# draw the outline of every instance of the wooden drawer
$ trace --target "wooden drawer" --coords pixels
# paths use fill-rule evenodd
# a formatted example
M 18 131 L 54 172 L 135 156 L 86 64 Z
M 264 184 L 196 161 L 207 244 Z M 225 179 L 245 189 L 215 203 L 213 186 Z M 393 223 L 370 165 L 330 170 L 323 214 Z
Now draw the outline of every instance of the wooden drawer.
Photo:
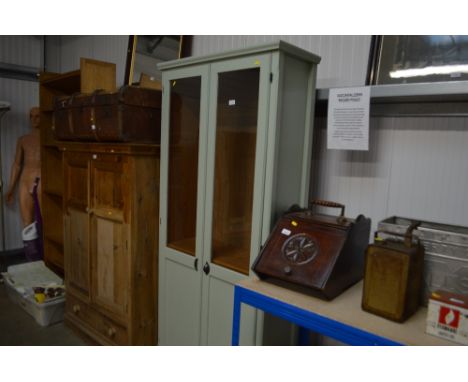
M 117 323 L 98 312 L 80 299 L 68 294 L 66 302 L 66 315 L 76 322 L 86 327 L 86 333 L 98 342 L 105 345 L 111 344 L 122 345 L 129 345 L 128 329 Z
M 69 293 L 67 293 L 66 302 L 66 314 L 73 317 L 78 320 L 94 328 L 96 325 L 95 323 L 98 317 L 88 305 L 87 303 L 73 296 Z
M 96 326 L 97 331 L 109 341 L 117 345 L 129 345 L 129 339 L 128 332 L 126 328 L 122 326 L 117 324 L 111 320 L 103 316 L 101 316 L 97 322 L 97 328 Z

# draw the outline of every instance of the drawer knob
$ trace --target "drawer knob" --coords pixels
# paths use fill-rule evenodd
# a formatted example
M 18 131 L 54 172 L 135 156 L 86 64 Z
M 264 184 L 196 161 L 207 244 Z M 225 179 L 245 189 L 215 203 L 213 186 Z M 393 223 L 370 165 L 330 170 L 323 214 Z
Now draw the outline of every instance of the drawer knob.
M 74 308 L 72 308 L 74 313 L 77 314 L 80 312 L 80 305 L 76 304 L 72 307 Z
M 111 327 L 109 327 L 107 331 L 108 336 L 110 337 L 114 337 L 116 332 L 115 328 Z

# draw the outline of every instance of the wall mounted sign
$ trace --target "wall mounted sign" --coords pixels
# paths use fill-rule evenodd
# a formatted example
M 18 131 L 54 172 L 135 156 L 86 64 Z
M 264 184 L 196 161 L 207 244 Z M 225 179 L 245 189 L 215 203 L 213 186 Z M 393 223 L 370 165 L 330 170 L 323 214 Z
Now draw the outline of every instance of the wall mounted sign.
M 370 97 L 370 87 L 358 87 L 354 88 L 340 88 L 330 89 L 328 104 L 327 149 L 358 150 L 367 151 L 369 148 L 369 119 Z

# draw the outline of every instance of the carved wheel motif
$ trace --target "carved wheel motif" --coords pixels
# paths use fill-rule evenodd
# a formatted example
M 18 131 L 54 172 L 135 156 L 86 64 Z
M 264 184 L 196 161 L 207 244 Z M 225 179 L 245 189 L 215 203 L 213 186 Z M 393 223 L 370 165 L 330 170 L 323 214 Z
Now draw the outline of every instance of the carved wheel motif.
M 292 236 L 285 241 L 282 247 L 282 253 L 286 260 L 291 263 L 297 265 L 302 265 L 307 263 L 313 260 L 317 256 L 318 252 L 318 246 L 316 242 L 313 238 L 306 234 L 301 233 Z

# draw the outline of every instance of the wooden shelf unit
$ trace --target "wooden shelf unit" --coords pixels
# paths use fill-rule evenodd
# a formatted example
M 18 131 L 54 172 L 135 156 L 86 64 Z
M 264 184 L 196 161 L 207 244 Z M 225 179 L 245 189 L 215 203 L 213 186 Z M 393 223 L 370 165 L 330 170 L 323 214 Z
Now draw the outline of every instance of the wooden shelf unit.
M 64 201 L 65 261 L 67 298 L 65 308 L 65 323 L 102 345 L 155 345 L 157 340 L 158 238 L 159 163 L 160 151 L 159 145 L 146 145 L 95 143 L 84 143 L 80 144 L 64 142 L 61 147 L 64 153 Z
M 80 69 L 62 74 L 50 73 L 41 73 L 39 92 L 41 116 L 40 134 L 41 148 L 41 180 L 42 184 L 41 209 L 43 220 L 44 260 L 49 267 L 60 275 L 64 276 L 63 237 L 63 163 L 62 154 L 58 148 L 59 142 L 55 140 L 52 129 L 54 102 L 57 97 L 70 96 L 76 92 L 89 93 L 98 89 L 109 91 L 116 91 L 116 68 L 115 64 L 90 59 L 80 58 Z

